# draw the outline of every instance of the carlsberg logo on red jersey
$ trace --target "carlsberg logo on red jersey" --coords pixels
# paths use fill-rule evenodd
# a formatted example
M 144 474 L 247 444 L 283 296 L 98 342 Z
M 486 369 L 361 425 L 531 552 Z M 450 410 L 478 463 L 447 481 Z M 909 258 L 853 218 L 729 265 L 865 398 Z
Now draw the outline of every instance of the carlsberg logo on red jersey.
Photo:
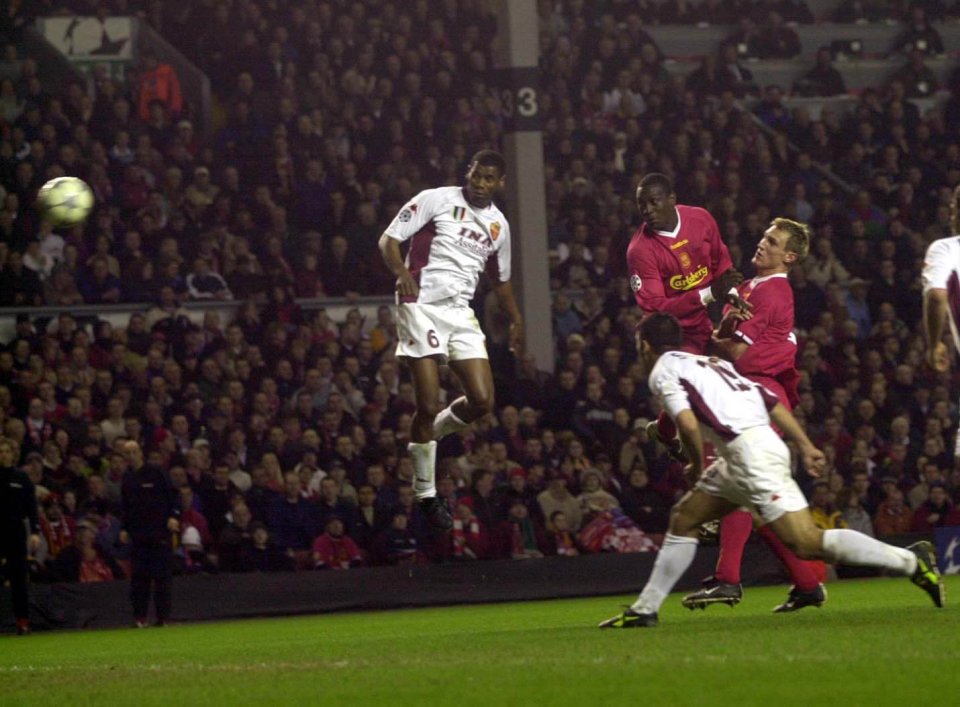
M 672 277 L 669 281 L 670 287 L 675 290 L 684 291 L 689 290 L 700 284 L 709 274 L 709 270 L 707 266 L 703 266 L 688 275 L 677 275 Z

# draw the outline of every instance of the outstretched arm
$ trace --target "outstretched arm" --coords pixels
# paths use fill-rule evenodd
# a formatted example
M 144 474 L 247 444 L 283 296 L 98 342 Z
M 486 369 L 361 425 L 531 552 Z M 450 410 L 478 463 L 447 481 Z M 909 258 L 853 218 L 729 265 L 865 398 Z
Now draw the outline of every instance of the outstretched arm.
M 521 356 L 525 349 L 525 341 L 523 321 L 523 317 L 515 298 L 511 281 L 498 283 L 494 288 L 500 306 L 510 319 L 510 343 L 511 351 L 517 356 Z
M 719 338 L 716 334 L 712 337 L 711 344 L 715 352 L 722 358 L 735 363 L 748 349 L 748 345 L 740 340 L 733 338 Z
M 818 477 L 820 473 L 826 464 L 826 459 L 822 451 L 818 450 L 788 409 L 778 402 L 770 412 L 770 417 L 775 424 L 788 438 L 796 443 L 802 458 L 805 467 L 811 476 Z

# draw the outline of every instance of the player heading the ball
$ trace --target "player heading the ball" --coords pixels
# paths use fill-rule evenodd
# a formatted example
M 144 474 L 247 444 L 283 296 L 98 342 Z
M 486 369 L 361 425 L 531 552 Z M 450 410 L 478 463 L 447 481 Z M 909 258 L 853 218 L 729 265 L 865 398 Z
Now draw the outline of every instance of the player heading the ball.
M 488 272 L 500 304 L 510 319 L 510 341 L 512 350 L 519 355 L 523 347 L 523 321 L 511 285 L 511 234 L 509 224 L 493 200 L 506 184 L 506 164 L 503 156 L 493 150 L 481 150 L 471 158 L 464 185 L 424 190 L 407 202 L 380 238 L 379 248 L 396 281 L 398 343 L 397 354 L 411 369 L 417 405 L 412 424 L 409 448 L 415 471 L 414 491 L 424 513 L 435 528 L 448 529 L 453 525 L 450 511 L 437 496 L 435 482 L 436 441 L 494 410 L 494 386 L 484 335 L 469 302 L 474 296 L 481 272 Z M 444 409 L 440 408 L 439 364 L 447 362 L 466 392 Z M 401 243 L 410 241 L 405 259 L 401 254 Z

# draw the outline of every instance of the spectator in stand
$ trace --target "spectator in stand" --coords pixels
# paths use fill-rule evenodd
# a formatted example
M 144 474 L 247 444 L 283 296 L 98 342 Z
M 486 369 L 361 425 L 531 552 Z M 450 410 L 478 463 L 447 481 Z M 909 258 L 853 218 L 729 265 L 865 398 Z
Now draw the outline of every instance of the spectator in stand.
M 907 500 L 910 507 L 917 510 L 921 505 L 929 500 L 931 491 L 934 485 L 945 483 L 945 476 L 937 464 L 933 461 L 923 457 L 923 463 L 919 465 L 920 477 L 918 481 L 910 490 L 907 495 Z
M 143 68 L 139 77 L 138 116 L 140 120 L 147 121 L 150 116 L 151 106 L 158 104 L 172 117 L 176 117 L 183 111 L 184 105 L 178 76 L 173 67 L 168 64 L 160 62 L 155 54 L 151 52 L 146 52 L 142 56 Z
M 185 284 L 191 299 L 196 300 L 233 300 L 233 295 L 222 276 L 212 270 L 208 261 L 204 258 L 199 258 L 194 259 L 192 272 L 186 278 Z
M 596 468 L 586 468 L 580 475 L 579 484 L 581 492 L 577 499 L 580 505 L 581 511 L 585 519 L 597 513 L 620 508 L 620 503 L 617 498 L 602 487 L 603 479 L 602 475 Z
M 121 578 L 123 573 L 120 567 L 109 557 L 104 557 L 95 544 L 96 536 L 96 529 L 86 522 L 81 522 L 77 527 L 74 542 L 71 546 L 64 549 L 56 558 L 52 572 L 58 581 L 87 583 L 106 582 Z
M 43 295 L 41 282 L 36 272 L 24 266 L 22 253 L 15 251 L 10 251 L 7 257 L 6 264 L 0 274 L 0 304 L 7 306 L 37 306 L 43 303 Z
M 733 47 L 736 56 L 745 59 L 753 59 L 760 58 L 762 52 L 766 51 L 763 41 L 761 30 L 754 18 L 748 15 L 738 17 L 737 30 L 724 41 L 724 45 Z
M 400 510 L 394 512 L 389 526 L 376 540 L 377 555 L 382 563 L 390 565 L 423 563 L 424 558 L 417 538 L 408 528 L 408 515 Z
M 295 567 L 295 560 L 270 540 L 269 532 L 263 522 L 255 521 L 250 525 L 251 538 L 242 544 L 240 556 L 240 572 L 276 572 L 293 571 Z
M 73 544 L 76 532 L 76 525 L 74 519 L 65 513 L 61 504 L 61 497 L 55 493 L 50 493 L 42 502 L 41 506 L 40 525 L 43 537 L 46 543 L 49 558 L 56 559 L 61 551 Z
M 842 75 L 833 65 L 830 47 L 822 47 L 817 50 L 815 66 L 794 83 L 794 93 L 801 96 L 832 96 L 841 95 L 847 92 L 845 82 Z
M 756 56 L 762 59 L 791 59 L 799 55 L 802 49 L 798 33 L 785 23 L 782 15 L 774 10 L 770 10 L 767 15 L 766 20 L 759 28 L 759 34 L 754 42 Z
M 811 515 L 815 524 L 823 530 L 847 527 L 840 511 L 836 505 L 833 493 L 826 482 L 819 481 L 814 484 L 810 500 Z
M 921 98 L 931 96 L 939 90 L 940 86 L 936 74 L 924 63 L 924 53 L 918 49 L 914 49 L 909 52 L 908 62 L 891 77 L 891 82 L 896 81 L 904 86 L 907 98 Z
M 558 472 L 554 472 L 549 478 L 546 489 L 537 496 L 537 500 L 540 506 L 543 517 L 550 518 L 555 511 L 563 511 L 570 528 L 575 532 L 580 527 L 582 520 L 582 512 L 577 498 L 571 494 L 567 487 L 568 481 L 566 477 Z
M 914 514 L 905 503 L 902 491 L 893 484 L 888 488 L 886 499 L 881 502 L 873 519 L 875 532 L 879 536 L 899 534 L 910 532 L 912 526 Z
M 325 532 L 317 537 L 313 544 L 313 560 L 315 569 L 348 569 L 363 565 L 363 559 L 360 549 L 352 539 L 346 535 L 343 519 L 335 515 L 329 515 L 326 521 Z
M 627 477 L 627 482 L 621 493 L 621 501 L 624 512 L 637 523 L 640 528 L 647 534 L 661 534 L 666 531 L 669 509 L 669 505 L 661 495 L 651 487 L 647 470 L 642 468 L 633 468 Z
M 930 486 L 928 499 L 917 508 L 913 515 L 911 528 L 914 532 L 931 533 L 938 527 L 953 526 L 960 525 L 960 513 L 950 499 L 945 486 L 941 483 L 935 483 Z
M 119 278 L 109 272 L 109 261 L 104 256 L 97 256 L 93 260 L 81 279 L 79 287 L 85 303 L 90 304 L 99 304 L 116 303 L 120 301 L 122 294 L 122 287 Z
M 837 494 L 837 505 L 841 512 L 841 517 L 847 528 L 857 531 L 874 538 L 874 529 L 870 515 L 861 505 L 859 494 L 852 488 L 844 487 Z
M 575 533 L 570 529 L 568 521 L 564 512 L 560 510 L 555 510 L 549 519 L 547 543 L 547 555 L 574 556 L 580 554 Z
M 324 284 L 324 289 L 329 296 L 339 297 L 355 295 L 364 290 L 364 269 L 357 253 L 353 251 L 347 239 L 340 235 L 335 235 L 330 241 L 329 251 L 321 261 L 320 279 Z
M 179 488 L 181 505 L 180 512 L 180 524 L 182 528 L 192 527 L 197 530 L 200 542 L 206 547 L 210 546 L 212 539 L 211 532 L 205 515 L 198 510 L 199 502 L 191 486 L 187 485 Z
M 268 525 L 274 535 L 276 545 L 282 549 L 288 556 L 296 561 L 298 569 L 306 569 L 310 564 L 310 551 L 313 540 L 317 534 L 318 523 L 316 507 L 301 496 L 300 478 L 296 474 L 291 472 L 284 475 L 284 483 L 285 495 L 274 499 L 268 511 Z
M 496 534 L 499 546 L 496 556 L 514 559 L 526 559 L 543 557 L 549 547 L 543 530 L 537 522 L 531 517 L 527 506 L 521 498 L 515 498 L 509 507 L 505 520 L 501 522 Z
M 940 55 L 944 53 L 944 45 L 939 32 L 929 21 L 926 8 L 923 3 L 912 3 L 910 9 L 910 16 L 903 31 L 896 37 L 890 50 L 889 54 L 919 52 L 925 55 Z
M 349 527 L 353 525 L 354 519 L 354 509 L 351 505 L 340 498 L 340 485 L 337 480 L 329 475 L 320 481 L 320 491 L 318 501 L 318 527 L 326 528 L 328 520 L 333 517 L 338 518 Z
M 372 558 L 374 551 L 374 545 L 377 535 L 385 529 L 387 522 L 385 509 L 378 501 L 377 492 L 371 484 L 361 484 L 357 490 L 358 502 L 357 511 L 354 515 L 352 524 L 347 529 L 349 535 L 357 544 L 367 559 Z
M 452 544 L 451 557 L 456 560 L 475 560 L 482 559 L 487 556 L 490 539 L 488 529 L 483 526 L 473 511 L 474 501 L 472 497 L 466 496 L 459 498 L 453 518 L 453 527 L 450 533 L 450 540 Z
M 218 566 L 221 571 L 230 572 L 238 572 L 242 570 L 242 550 L 245 544 L 249 544 L 252 539 L 253 520 L 250 510 L 246 503 L 238 499 L 232 506 L 230 522 L 221 531 L 217 545 Z

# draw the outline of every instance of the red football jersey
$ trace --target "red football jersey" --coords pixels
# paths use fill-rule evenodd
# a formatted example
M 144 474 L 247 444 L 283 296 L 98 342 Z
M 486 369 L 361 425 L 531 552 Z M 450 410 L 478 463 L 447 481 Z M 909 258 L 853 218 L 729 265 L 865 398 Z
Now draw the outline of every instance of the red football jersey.
M 786 274 L 779 273 L 770 276 L 754 278 L 741 284 L 738 288 L 741 297 L 753 306 L 751 319 L 739 323 L 733 335 L 749 346 L 734 365 L 739 373 L 760 383 L 768 383 L 764 379 L 776 380 L 786 394 L 785 402 L 776 386 L 769 386 L 791 410 L 797 400 L 797 386 L 799 377 L 796 368 L 797 341 L 794 332 L 794 295 Z M 730 309 L 728 304 L 723 313 Z
M 722 242 L 717 224 L 712 216 L 703 208 L 681 205 L 677 205 L 678 224 L 672 233 L 656 231 L 643 224 L 633 236 L 627 250 L 627 263 L 631 284 L 638 305 L 645 313 L 666 312 L 676 317 L 682 326 L 685 340 L 684 350 L 700 354 L 704 353 L 712 332 L 712 326 L 701 291 L 708 287 L 716 276 L 733 266 L 726 245 Z

